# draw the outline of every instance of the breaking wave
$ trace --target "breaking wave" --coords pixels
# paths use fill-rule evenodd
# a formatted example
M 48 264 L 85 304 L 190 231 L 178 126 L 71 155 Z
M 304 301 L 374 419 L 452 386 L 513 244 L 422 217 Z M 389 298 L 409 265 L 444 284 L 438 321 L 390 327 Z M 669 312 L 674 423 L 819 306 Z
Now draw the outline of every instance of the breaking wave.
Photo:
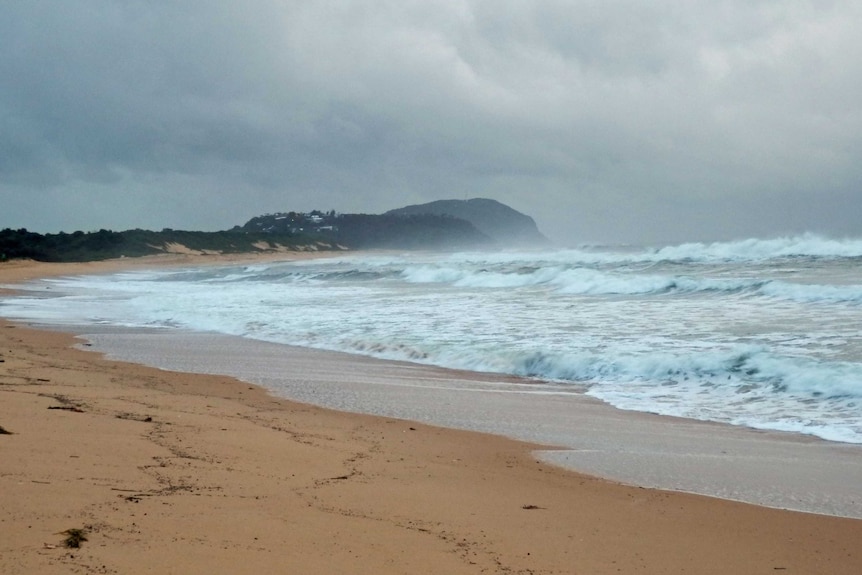
M 577 295 L 661 295 L 705 293 L 722 294 L 745 294 L 803 302 L 862 303 L 862 285 L 846 285 L 842 286 L 794 283 L 784 281 L 741 278 L 712 278 L 708 277 L 657 275 L 615 271 L 610 272 L 586 268 L 567 268 L 559 266 L 544 268 L 524 268 L 510 272 L 467 269 L 446 266 L 438 267 L 427 265 L 403 270 L 402 275 L 405 280 L 412 283 L 439 283 L 461 288 L 485 288 L 494 289 L 545 286 L 562 294 Z
M 584 386 L 588 393 L 621 408 L 805 433 L 836 441 L 862 443 L 862 240 L 833 240 L 812 235 L 786 238 L 672 246 L 657 249 L 594 247 L 560 251 L 397 255 L 347 255 L 319 260 L 127 273 L 98 277 L 58 278 L 33 285 L 30 293 L 0 300 L 0 314 L 51 323 L 174 327 L 472 370 L 509 374 Z

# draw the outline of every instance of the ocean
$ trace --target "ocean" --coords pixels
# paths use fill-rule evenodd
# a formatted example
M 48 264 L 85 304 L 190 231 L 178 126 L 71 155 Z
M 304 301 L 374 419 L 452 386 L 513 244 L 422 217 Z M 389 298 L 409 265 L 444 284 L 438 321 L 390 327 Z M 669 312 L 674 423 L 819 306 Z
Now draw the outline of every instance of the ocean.
M 27 284 L 23 295 L 0 298 L 0 316 L 57 325 L 124 326 L 138 329 L 189 330 L 459 369 L 531 378 L 560 389 L 576 389 L 618 408 L 756 428 L 807 434 L 833 442 L 862 443 L 862 240 L 805 236 L 655 247 L 582 246 L 576 249 L 450 253 L 344 253 L 318 259 L 238 265 L 132 271 L 108 275 L 53 278 Z

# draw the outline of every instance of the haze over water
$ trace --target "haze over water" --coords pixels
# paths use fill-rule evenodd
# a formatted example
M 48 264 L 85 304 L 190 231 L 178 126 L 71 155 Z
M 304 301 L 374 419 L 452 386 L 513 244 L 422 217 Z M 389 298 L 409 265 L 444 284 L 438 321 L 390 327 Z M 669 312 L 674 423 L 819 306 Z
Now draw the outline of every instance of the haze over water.
M 560 251 L 384 254 L 365 253 L 303 261 L 236 266 L 132 272 L 105 276 L 63 278 L 32 283 L 33 294 L 0 301 L 0 315 L 54 323 L 101 324 L 210 331 L 275 342 L 456 368 L 518 375 L 583 387 L 587 393 L 620 408 L 813 435 L 832 441 L 862 443 L 862 240 L 838 240 L 808 235 L 790 238 L 648 248 L 593 247 Z

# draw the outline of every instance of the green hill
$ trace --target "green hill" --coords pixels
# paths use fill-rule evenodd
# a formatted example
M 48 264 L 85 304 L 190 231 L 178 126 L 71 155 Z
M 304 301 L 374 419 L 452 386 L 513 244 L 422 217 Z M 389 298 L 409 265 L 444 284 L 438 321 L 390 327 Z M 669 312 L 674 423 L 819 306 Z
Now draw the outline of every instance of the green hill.
M 413 205 L 389 211 L 383 215 L 411 216 L 427 214 L 449 216 L 470 222 L 475 228 L 498 244 L 505 246 L 531 246 L 548 244 L 549 240 L 541 234 L 532 218 L 496 200 L 477 198 L 466 200 L 441 200 L 419 205 Z
M 475 199 L 465 201 L 447 200 L 393 210 L 379 215 L 312 211 L 308 213 L 286 212 L 257 216 L 244 224 L 225 231 L 209 232 L 173 230 L 152 231 L 137 229 L 118 232 L 104 229 L 94 232 L 41 234 L 22 229 L 0 229 L 0 261 L 17 258 L 27 258 L 43 261 L 87 261 L 149 255 L 174 251 L 205 253 L 249 253 L 288 250 L 393 249 L 422 249 L 455 250 L 520 245 L 539 245 L 548 243 L 531 218 L 493 200 Z

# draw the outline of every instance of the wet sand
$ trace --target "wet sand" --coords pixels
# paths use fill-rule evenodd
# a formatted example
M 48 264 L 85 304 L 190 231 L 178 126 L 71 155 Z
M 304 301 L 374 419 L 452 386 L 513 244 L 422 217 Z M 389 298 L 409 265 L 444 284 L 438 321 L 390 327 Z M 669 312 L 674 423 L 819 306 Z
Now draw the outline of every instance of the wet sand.
M 226 335 L 108 328 L 85 336 L 93 348 L 112 358 L 178 371 L 229 375 L 262 386 L 281 397 L 336 410 L 393 417 L 451 428 L 495 434 L 556 448 L 536 452 L 544 461 L 638 486 L 678 490 L 794 510 L 862 518 L 862 446 L 829 442 L 796 434 L 758 431 L 746 428 L 619 410 L 563 385 L 545 384 L 491 374 L 480 374 L 254 341 Z
M 675 478 L 703 477 L 734 494 L 739 485 L 749 483 L 739 469 L 774 468 L 755 490 L 769 495 L 786 494 L 791 478 L 819 468 L 845 468 L 854 482 L 859 451 L 803 438 L 738 430 L 738 435 L 723 435 L 732 428 L 617 411 L 576 394 L 542 396 L 554 389 L 524 388 L 516 381 L 317 352 L 262 345 L 245 350 L 237 342 L 188 336 L 182 347 L 153 334 L 93 334 L 94 347 L 107 337 L 115 354 L 123 344 L 140 356 L 154 352 L 157 364 L 176 369 L 238 374 L 296 399 L 351 411 L 379 405 L 378 417 L 327 409 L 277 397 L 263 388 L 223 375 L 188 374 L 103 359 L 70 335 L 3 324 L 0 333 L 0 426 L 13 434 L 0 436 L 0 573 L 203 573 L 207 572 L 402 573 L 858 573 L 862 568 L 862 520 L 772 509 L 715 498 L 627 486 L 542 463 L 535 455 L 549 445 L 575 447 L 564 453 L 584 469 L 594 460 L 615 460 L 624 473 L 651 467 Z M 838 476 L 836 486 L 815 477 L 800 498 L 841 512 L 859 499 Z M 84 527 L 88 539 L 79 550 L 63 548 L 61 531 Z M 526 408 L 526 397 L 542 417 L 542 425 L 524 424 L 536 417 L 500 417 Z M 489 434 L 426 425 L 417 420 L 529 438 L 524 443 Z M 55 272 L 36 265 L 17 280 Z M 575 429 L 579 443 L 575 446 L 556 440 Z M 15 281 L 0 265 L 0 283 Z M 179 358 L 195 365 L 164 365 Z M 66 266 L 60 273 L 86 273 Z M 501 418 L 515 431 L 499 428 Z

